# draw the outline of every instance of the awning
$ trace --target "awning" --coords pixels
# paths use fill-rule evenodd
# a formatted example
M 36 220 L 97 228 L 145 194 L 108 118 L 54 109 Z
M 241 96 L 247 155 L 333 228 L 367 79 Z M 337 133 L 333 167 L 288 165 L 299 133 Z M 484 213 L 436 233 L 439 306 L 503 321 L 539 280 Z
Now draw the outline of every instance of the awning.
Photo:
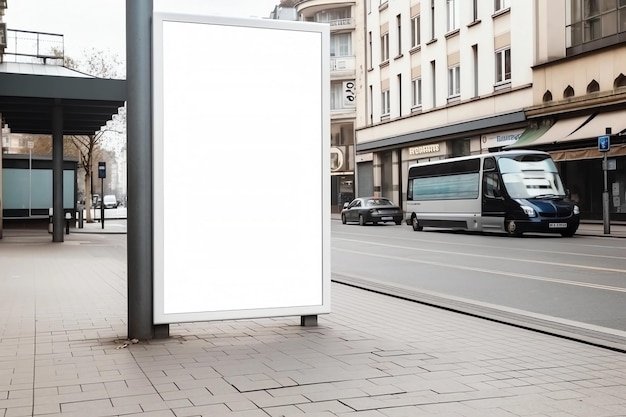
M 525 130 L 520 136 L 516 142 L 510 145 L 504 148 L 519 148 L 526 147 L 527 145 L 532 143 L 540 137 L 550 129 L 550 125 L 543 125 L 538 127 L 530 127 Z
M 528 147 L 532 148 L 543 145 L 557 144 L 574 141 L 593 139 L 606 134 L 606 128 L 610 126 L 613 135 L 622 134 L 626 133 L 626 111 L 615 111 L 613 112 L 595 113 L 588 115 L 558 120 L 549 128 L 544 126 L 527 128 L 516 142 L 505 149 Z
M 563 139 L 565 141 L 569 141 L 596 138 L 599 136 L 605 135 L 606 129 L 608 127 L 612 128 L 612 134 L 619 134 L 626 130 L 626 111 L 618 111 L 614 112 L 596 113 L 588 118 L 587 122 L 574 132 Z
M 517 142 L 509 146 L 505 147 L 505 149 L 528 147 L 533 148 L 539 145 L 554 144 L 562 141 L 571 134 L 583 125 L 590 116 L 583 116 L 559 120 L 550 126 L 542 125 L 538 127 L 530 127 L 523 132 Z
M 579 129 L 591 116 L 587 115 L 588 116 L 577 117 L 559 120 L 554 123 L 550 129 L 534 141 L 532 145 L 535 146 L 559 143 L 570 140 L 568 138 L 571 134 Z
M 550 151 L 549 153 L 554 161 L 567 161 L 589 159 L 600 159 L 604 157 L 604 153 L 599 151 L 597 147 L 592 147 L 590 148 L 581 148 L 557 151 Z M 612 145 L 606 156 L 609 158 L 621 156 L 626 156 L 626 144 L 617 144 L 616 146 Z

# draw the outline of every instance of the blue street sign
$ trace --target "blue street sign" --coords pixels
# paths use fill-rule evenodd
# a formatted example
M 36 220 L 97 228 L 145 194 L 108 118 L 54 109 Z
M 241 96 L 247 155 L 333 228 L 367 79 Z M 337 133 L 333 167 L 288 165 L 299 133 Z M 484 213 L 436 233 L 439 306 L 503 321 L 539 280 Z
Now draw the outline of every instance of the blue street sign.
M 598 150 L 601 152 L 608 152 L 610 149 L 610 135 L 606 135 L 602 136 L 598 136 Z

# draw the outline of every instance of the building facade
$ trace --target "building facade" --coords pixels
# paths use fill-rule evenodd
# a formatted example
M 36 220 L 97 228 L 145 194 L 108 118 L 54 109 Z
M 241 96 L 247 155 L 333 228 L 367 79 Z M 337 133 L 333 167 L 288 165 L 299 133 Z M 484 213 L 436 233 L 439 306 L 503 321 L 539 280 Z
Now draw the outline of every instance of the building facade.
M 377 195 L 387 197 L 405 206 L 406 186 L 405 174 L 411 163 L 516 148 L 547 150 L 556 161 L 567 186 L 581 208 L 583 219 L 602 219 L 602 191 L 609 191 L 611 220 L 626 220 L 626 189 L 624 132 L 626 128 L 626 64 L 626 3 L 622 0 L 502 0 L 484 1 L 472 0 L 365 0 L 362 18 L 363 35 L 356 35 L 356 113 L 355 130 L 356 196 Z M 602 153 L 597 148 L 597 137 L 604 134 L 610 128 L 612 147 L 608 153 L 607 186 L 603 185 Z
M 330 70 L 331 86 L 331 153 L 330 157 L 331 173 L 331 212 L 339 212 L 345 202 L 350 202 L 355 196 L 355 125 L 357 106 L 356 85 L 357 69 L 357 56 L 361 53 L 358 49 L 362 29 L 363 2 L 342 0 L 305 0 L 295 3 L 299 20 L 330 24 L 330 42 L 331 66 Z
M 582 219 L 603 219 L 603 193 L 608 192 L 608 205 L 611 220 L 626 221 L 626 101 L 626 3 L 622 0 L 571 0 L 556 2 L 538 1 L 537 19 L 542 30 L 538 32 L 536 59 L 533 69 L 533 104 L 525 110 L 529 127 L 514 146 L 548 151 L 558 165 L 564 181 L 570 190 L 572 197 L 580 206 Z M 605 154 L 598 149 L 598 137 L 606 135 L 608 129 L 611 134 L 611 146 L 607 154 L 606 184 L 603 162 Z
M 439 159 L 500 150 L 516 141 L 527 127 L 524 109 L 533 104 L 532 72 L 536 40 L 536 2 L 524 0 L 491 1 L 443 0 L 367 0 L 364 15 L 366 31 L 358 67 L 365 68 L 357 80 L 357 111 L 356 134 L 357 195 L 372 194 L 387 197 L 405 206 L 406 184 L 405 174 L 410 164 Z

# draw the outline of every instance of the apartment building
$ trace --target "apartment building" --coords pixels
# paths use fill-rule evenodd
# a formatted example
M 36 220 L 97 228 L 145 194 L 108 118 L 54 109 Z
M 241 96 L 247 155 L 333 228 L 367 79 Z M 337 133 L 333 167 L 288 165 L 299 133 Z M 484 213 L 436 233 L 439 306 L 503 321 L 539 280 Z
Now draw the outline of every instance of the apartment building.
M 325 23 L 330 24 L 330 42 L 331 66 L 330 70 L 331 86 L 331 197 L 331 210 L 335 212 L 340 211 L 344 203 L 352 200 L 355 196 L 355 138 L 354 134 L 357 106 L 356 90 L 357 56 L 361 53 L 357 48 L 360 42 L 359 38 L 363 32 L 363 2 L 342 0 L 303 0 L 296 3 L 296 7 L 298 20 Z
M 626 130 L 626 64 L 626 2 L 618 0 L 365 0 L 362 18 L 364 33 L 356 38 L 357 64 L 356 83 L 357 111 L 355 125 L 356 195 L 376 194 L 390 198 L 404 206 L 407 167 L 413 163 L 517 147 L 549 151 L 556 161 L 570 191 L 581 207 L 583 219 L 602 219 L 603 152 L 598 151 L 597 138 L 610 127 L 612 146 L 609 152 L 607 186 L 610 197 L 610 211 L 612 220 L 626 220 L 626 185 L 624 136 L 618 135 Z
M 626 221 L 626 109 L 626 2 L 622 0 L 578 0 L 554 1 L 534 1 L 537 5 L 536 61 L 533 67 L 533 101 L 525 111 L 529 127 L 514 146 L 544 150 L 550 153 L 558 165 L 565 183 L 581 209 L 581 217 L 585 219 L 603 219 L 603 192 L 608 191 L 610 220 Z M 604 153 L 598 150 L 598 137 L 606 134 L 607 127 L 612 133 L 610 150 L 606 154 L 607 160 L 606 185 L 603 165 Z
M 390 198 L 404 206 L 406 183 L 405 175 L 408 165 L 419 162 L 499 150 L 516 142 L 527 126 L 524 109 L 533 104 L 533 66 L 535 59 L 537 2 L 525 0 L 420 0 L 366 0 L 364 15 L 366 31 L 357 66 L 366 69 L 358 75 L 356 137 L 357 195 L 374 194 Z

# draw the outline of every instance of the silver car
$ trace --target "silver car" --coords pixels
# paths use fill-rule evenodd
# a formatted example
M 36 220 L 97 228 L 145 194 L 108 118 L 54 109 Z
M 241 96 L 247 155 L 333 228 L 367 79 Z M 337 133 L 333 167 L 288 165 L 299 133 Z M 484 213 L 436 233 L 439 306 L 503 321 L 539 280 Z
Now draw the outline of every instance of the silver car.
M 393 222 L 397 225 L 401 225 L 404 215 L 402 209 L 386 198 L 378 197 L 361 197 L 353 200 L 352 202 L 344 204 L 344 208 L 341 213 L 341 219 L 343 224 L 350 222 L 358 222 L 361 226 L 370 223 L 377 224 L 387 222 Z

